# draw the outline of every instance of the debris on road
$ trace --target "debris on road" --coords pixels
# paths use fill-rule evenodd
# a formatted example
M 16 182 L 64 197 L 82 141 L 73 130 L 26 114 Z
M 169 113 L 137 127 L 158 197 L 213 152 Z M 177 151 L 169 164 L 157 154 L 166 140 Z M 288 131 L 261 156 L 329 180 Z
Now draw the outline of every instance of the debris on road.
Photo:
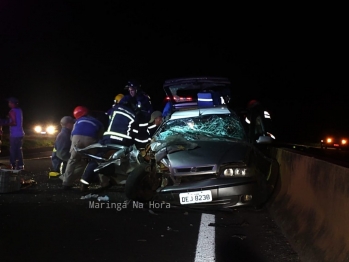
M 98 198 L 98 194 L 91 194 L 90 192 L 90 194 L 83 196 L 82 195 L 80 199 L 85 199 Z
M 232 237 L 241 239 L 242 240 L 246 239 L 248 237 L 244 235 L 233 235 Z
M 155 215 L 159 215 L 153 211 L 149 209 L 149 213 Z
M 180 230 L 175 230 L 168 226 L 167 227 L 167 231 L 171 231 L 178 232 Z
M 109 201 L 109 197 L 107 196 L 102 196 L 104 197 L 100 196 L 96 199 L 99 201 Z

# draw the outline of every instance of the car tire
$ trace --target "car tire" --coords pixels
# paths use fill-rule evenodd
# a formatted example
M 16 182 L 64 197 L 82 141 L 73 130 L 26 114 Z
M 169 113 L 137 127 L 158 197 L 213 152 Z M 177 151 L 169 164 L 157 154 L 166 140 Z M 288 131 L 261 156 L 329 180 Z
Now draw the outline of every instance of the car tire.
M 153 189 L 152 180 L 150 177 L 151 173 L 146 170 L 151 166 L 147 163 L 143 163 L 135 168 L 128 176 L 126 181 L 125 188 L 125 193 L 126 197 L 130 200 L 142 202 L 146 202 L 151 200 L 155 194 L 155 192 Z

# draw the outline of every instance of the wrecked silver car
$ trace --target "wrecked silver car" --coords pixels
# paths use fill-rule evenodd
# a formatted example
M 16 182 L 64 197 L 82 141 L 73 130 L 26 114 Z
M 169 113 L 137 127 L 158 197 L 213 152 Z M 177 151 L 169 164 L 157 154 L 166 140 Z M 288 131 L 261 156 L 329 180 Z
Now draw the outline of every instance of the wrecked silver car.
M 197 105 L 195 106 L 177 108 L 156 132 L 148 149 L 146 157 L 147 161 L 134 169 L 127 179 L 125 190 L 126 196 L 130 199 L 138 201 L 160 201 L 176 205 L 198 208 L 229 208 L 248 205 L 260 206 L 265 202 L 272 192 L 278 175 L 278 163 L 265 153 L 266 146 L 271 144 L 274 138 L 265 128 L 270 117 L 264 110 L 250 109 L 241 114 L 236 112 L 224 103 L 200 105 L 199 101 L 210 101 L 212 87 L 210 92 L 197 91 Z M 242 121 L 249 117 L 248 123 Z

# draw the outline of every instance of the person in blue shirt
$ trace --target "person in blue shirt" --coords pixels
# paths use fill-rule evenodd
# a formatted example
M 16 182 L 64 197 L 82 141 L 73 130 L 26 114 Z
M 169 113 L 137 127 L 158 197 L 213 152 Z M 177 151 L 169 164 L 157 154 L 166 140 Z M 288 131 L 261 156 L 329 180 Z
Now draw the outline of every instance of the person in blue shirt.
M 71 132 L 74 126 L 75 120 L 72 116 L 64 116 L 60 121 L 61 129 L 57 136 L 55 141 L 51 159 L 53 169 L 51 170 L 56 174 L 51 174 L 51 171 L 49 176 L 56 176 L 65 172 L 67 163 L 70 157 L 71 139 Z
M 10 138 L 10 163 L 13 169 L 23 170 L 24 168 L 23 152 L 22 149 L 23 143 L 23 139 L 25 134 L 23 128 L 23 114 L 22 109 L 18 106 L 19 102 L 17 98 L 11 97 L 8 100 L 8 104 L 10 108 L 9 114 Z
M 76 120 L 73 129 L 71 133 L 71 140 L 72 142 L 70 152 L 70 157 L 67 164 L 66 170 L 63 176 L 63 189 L 68 189 L 72 188 L 75 182 L 79 180 L 85 168 L 87 163 L 83 160 L 82 155 L 74 150 L 74 146 L 80 148 L 84 148 L 92 144 L 97 143 L 102 136 L 104 131 L 104 126 L 100 121 L 93 117 L 88 114 L 88 109 L 83 106 L 79 106 L 75 108 L 73 113 Z M 81 185 L 81 190 L 83 190 L 85 186 Z

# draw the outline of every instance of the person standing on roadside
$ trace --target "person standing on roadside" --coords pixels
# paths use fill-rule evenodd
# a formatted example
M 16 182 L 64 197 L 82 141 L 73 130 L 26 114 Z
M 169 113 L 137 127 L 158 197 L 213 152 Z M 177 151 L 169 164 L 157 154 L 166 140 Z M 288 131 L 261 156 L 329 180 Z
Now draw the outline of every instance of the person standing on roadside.
M 17 98 L 13 97 L 8 98 L 8 104 L 10 108 L 9 115 L 9 123 L 8 123 L 10 131 L 10 163 L 13 169 L 24 170 L 24 164 L 22 147 L 23 145 L 23 139 L 25 134 L 23 128 L 23 114 L 22 110 L 19 106 L 19 102 Z

